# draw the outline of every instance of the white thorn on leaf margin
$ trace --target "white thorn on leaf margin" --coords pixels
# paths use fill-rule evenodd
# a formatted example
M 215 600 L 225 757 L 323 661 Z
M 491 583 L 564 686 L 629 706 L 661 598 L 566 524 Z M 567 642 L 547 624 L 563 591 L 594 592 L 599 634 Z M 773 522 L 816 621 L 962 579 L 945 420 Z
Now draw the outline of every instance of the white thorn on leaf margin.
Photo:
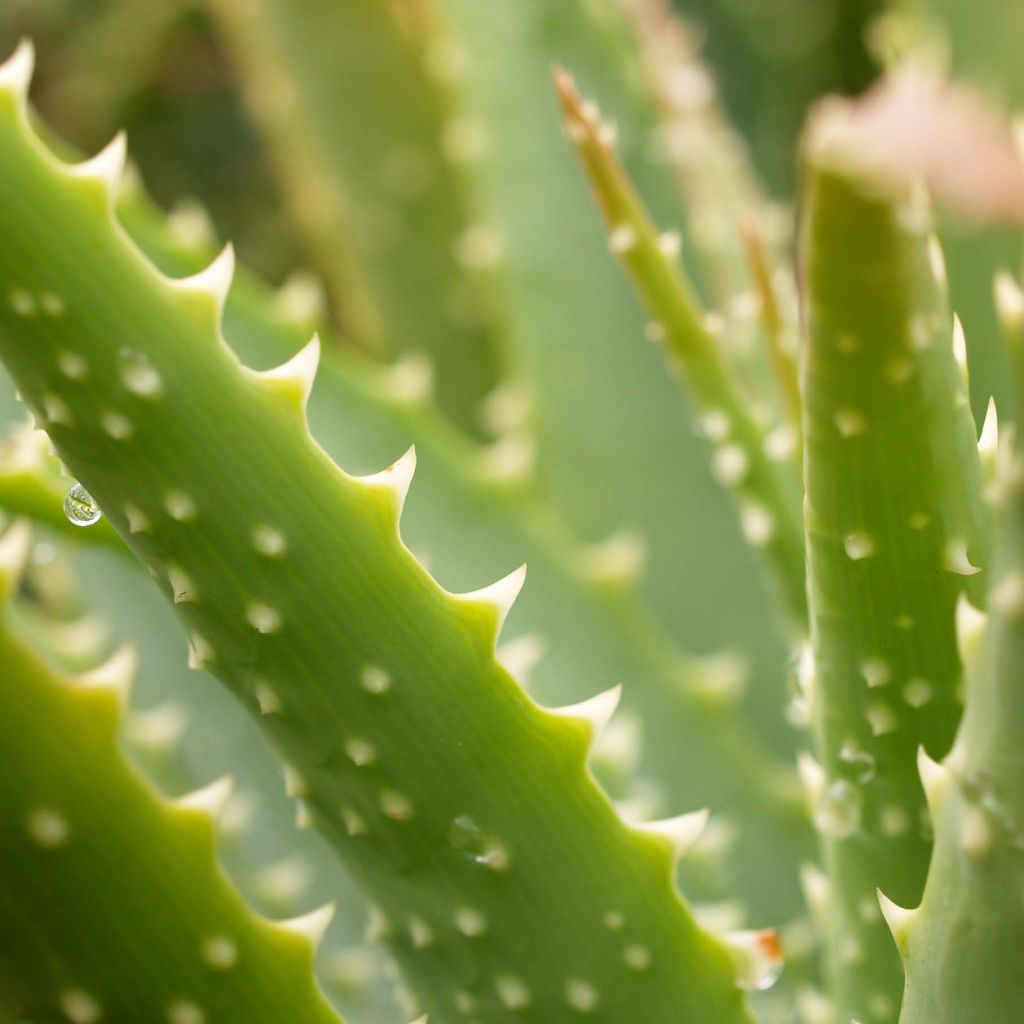
M 981 433 L 979 437 L 977 447 L 982 460 L 993 467 L 998 449 L 998 415 L 994 399 L 990 397 Z
M 112 201 L 124 171 L 127 154 L 127 143 L 124 131 L 119 131 L 109 143 L 101 151 L 91 158 L 71 166 L 68 171 L 78 179 L 96 181 L 102 185 Z
M 278 922 L 278 926 L 296 935 L 306 938 L 314 949 L 318 946 L 327 930 L 334 916 L 336 905 L 332 902 L 328 902 L 322 906 L 304 915 Z
M 416 469 L 417 458 L 414 444 L 397 460 L 383 471 L 373 474 L 356 478 L 359 482 L 373 486 L 382 486 L 390 488 L 396 496 L 399 514 L 403 507 Z
M 177 798 L 174 802 L 177 807 L 206 813 L 213 820 L 218 820 L 234 788 L 234 781 L 231 776 L 226 775 L 203 787 Z
M 206 268 L 191 276 L 170 281 L 174 287 L 188 293 L 208 295 L 214 300 L 218 313 L 222 313 L 234 277 L 235 267 L 235 258 L 233 244 L 228 242 L 214 259 Z
M 949 778 L 949 771 L 940 763 L 934 760 L 928 755 L 923 746 L 918 748 L 917 761 L 918 773 L 922 783 L 928 805 L 934 811 L 939 792 Z
M 511 573 L 488 586 L 479 590 L 455 596 L 464 601 L 490 605 L 497 611 L 497 630 L 499 634 L 507 617 L 521 590 L 526 577 L 527 566 L 523 564 Z
M 633 827 L 639 831 L 665 838 L 670 842 L 677 858 L 681 856 L 691 849 L 706 829 L 709 819 L 709 811 L 707 808 L 661 820 L 634 824 Z
M 878 902 L 884 918 L 901 953 L 905 950 L 911 924 L 917 912 L 915 909 L 900 908 L 879 889 L 876 891 Z
M 138 671 L 138 657 L 134 645 L 127 643 L 122 645 L 102 664 L 78 677 L 78 683 L 84 687 L 109 690 L 118 694 L 126 704 L 131 687 Z
M 314 333 L 309 342 L 284 363 L 277 367 L 258 373 L 260 378 L 271 383 L 294 389 L 297 395 L 300 407 L 305 409 L 316 379 L 321 353 L 321 344 L 318 334 Z
M 622 691 L 622 685 L 617 685 L 584 701 L 568 706 L 548 709 L 553 713 L 565 718 L 583 720 L 589 724 L 592 732 L 592 740 L 596 741 L 612 718 L 618 706 Z
M 987 629 L 988 617 L 986 613 L 975 608 L 966 595 L 962 592 L 957 601 L 955 620 L 957 643 L 961 659 L 965 663 L 975 654 L 983 640 Z
M 4 63 L 0 64 L 0 90 L 10 90 L 23 103 L 27 98 L 33 74 L 35 61 L 35 54 L 34 47 L 31 41 L 23 39 L 12 54 Z

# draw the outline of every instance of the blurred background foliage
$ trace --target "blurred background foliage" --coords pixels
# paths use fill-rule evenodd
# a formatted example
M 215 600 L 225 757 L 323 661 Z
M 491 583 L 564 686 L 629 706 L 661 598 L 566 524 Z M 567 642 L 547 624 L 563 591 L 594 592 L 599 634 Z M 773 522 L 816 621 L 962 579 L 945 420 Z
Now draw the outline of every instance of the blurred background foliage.
M 123 126 L 149 193 L 165 208 L 196 198 L 211 215 L 218 237 L 233 239 L 242 261 L 275 284 L 310 260 L 289 224 L 282 195 L 259 134 L 242 101 L 235 70 L 206 3 L 201 0 L 6 0 L 0 7 L 0 51 L 9 52 L 22 35 L 37 41 L 39 69 L 32 96 L 45 122 L 83 152 L 94 152 Z M 982 18 L 970 0 L 670 0 L 694 28 L 725 110 L 742 136 L 768 193 L 783 201 L 792 201 L 798 180 L 798 136 L 809 108 L 828 92 L 857 93 L 870 85 L 889 59 L 923 40 L 958 72 L 998 98 L 1021 102 L 1024 80 L 1012 41 L 1019 39 L 1024 15 L 1018 3 L 988 5 Z M 1000 406 L 1007 400 L 1007 372 L 990 295 L 993 270 L 1018 262 L 1016 247 L 1008 232 L 948 221 L 942 225 L 954 305 L 964 323 L 970 350 L 972 403 L 978 415 L 993 394 Z
M 7 0 L 0 9 L 0 48 L 7 52 L 23 34 L 36 39 L 40 68 L 33 95 L 40 112 L 59 134 L 89 153 L 97 149 L 120 127 L 126 127 L 149 190 L 163 206 L 196 195 L 212 213 L 222 236 L 235 239 L 247 263 L 277 281 L 302 260 L 280 214 L 281 204 L 254 129 L 240 101 L 231 68 L 203 5 L 189 0 Z M 810 104 L 828 92 L 856 93 L 868 85 L 880 68 L 870 45 L 870 29 L 885 7 L 884 0 L 673 0 L 676 7 L 699 32 L 727 112 L 749 143 L 752 158 L 772 194 L 791 196 L 796 179 L 795 142 Z

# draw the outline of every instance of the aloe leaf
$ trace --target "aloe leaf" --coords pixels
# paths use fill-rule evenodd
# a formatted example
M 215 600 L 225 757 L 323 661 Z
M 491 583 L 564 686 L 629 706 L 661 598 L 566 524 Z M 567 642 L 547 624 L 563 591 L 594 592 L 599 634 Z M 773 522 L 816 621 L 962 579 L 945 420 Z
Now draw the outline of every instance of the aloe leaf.
M 1024 470 L 1019 430 L 1022 408 L 1018 398 L 1016 427 L 1002 437 L 998 471 L 991 494 L 996 506 L 997 532 L 986 616 L 963 601 L 958 614 L 959 639 L 967 669 L 966 710 L 954 746 L 941 765 L 921 751 L 920 772 L 934 821 L 935 849 L 921 905 L 882 902 L 906 970 L 906 989 L 900 1024 L 966 1024 L 974 1019 L 1009 1024 L 1019 1018 L 1024 999 L 1024 980 L 1012 954 L 1024 941 L 1024 906 L 1012 897 L 1024 887 L 1024 764 L 1021 759 L 1021 687 L 1024 652 Z M 1024 295 L 1013 277 L 1002 275 L 996 293 L 1014 359 L 1019 397 L 1024 392 Z
M 416 5 L 398 6 L 374 0 L 348 0 L 331 4 L 269 0 L 244 8 L 228 0 L 209 3 L 236 63 L 251 111 L 266 136 L 296 222 L 335 302 L 348 338 L 385 353 L 427 353 L 436 368 L 438 399 L 443 409 L 472 434 L 481 434 L 481 403 L 504 376 L 503 326 L 490 275 L 490 250 L 474 209 L 472 166 L 479 155 L 479 127 L 460 119 L 446 70 L 450 55 L 433 43 L 429 16 Z
M 337 460 L 367 471 L 416 442 L 419 469 L 404 532 L 413 551 L 423 552 L 448 588 L 469 588 L 482 576 L 525 560 L 531 565 L 531 585 L 515 606 L 510 627 L 514 638 L 501 651 L 509 666 L 542 645 L 549 652 L 530 672 L 531 691 L 554 703 L 571 703 L 624 682 L 621 741 L 608 736 L 607 755 L 599 750 L 598 767 L 621 799 L 639 791 L 651 813 L 668 813 L 674 807 L 706 802 L 733 839 L 728 848 L 688 859 L 683 866 L 688 893 L 707 899 L 737 896 L 757 923 L 791 916 L 798 902 L 795 873 L 786 870 L 810 849 L 804 817 L 786 770 L 771 760 L 734 716 L 722 713 L 740 696 L 745 672 L 737 656 L 726 653 L 704 661 L 677 649 L 646 613 L 635 592 L 643 554 L 625 534 L 593 547 L 582 545 L 555 513 L 520 479 L 504 477 L 505 453 L 471 446 L 439 418 L 424 393 L 410 394 L 400 372 L 385 371 L 327 344 L 310 406 L 315 434 Z M 274 294 L 239 270 L 226 309 L 225 334 L 243 357 L 257 365 L 274 365 L 301 345 L 302 328 L 284 320 Z M 210 261 L 205 248 L 182 250 L 171 243 L 163 218 L 139 197 L 121 199 L 119 214 L 132 234 L 168 272 L 187 275 Z M 48 515 L 57 517 L 66 483 L 46 462 L 35 462 L 34 486 L 49 493 Z M 112 616 L 122 621 L 140 599 L 132 595 L 126 609 L 109 608 Z M 12 510 L 28 512 L 13 492 L 0 490 Z M 67 527 L 87 543 L 97 528 Z M 102 588 L 107 601 L 123 589 L 123 582 Z M 43 446 L 22 444 L 20 450 L 42 456 Z M 719 766 L 709 777 L 706 765 Z
M 650 315 L 656 339 L 664 342 L 671 365 L 684 379 L 704 424 L 717 446 L 711 462 L 721 483 L 734 491 L 746 536 L 762 552 L 778 583 L 797 631 L 805 631 L 807 614 L 802 532 L 799 508 L 799 478 L 793 459 L 797 453 L 795 434 L 790 430 L 790 445 L 773 460 L 767 430 L 754 419 L 716 336 L 717 331 L 703 312 L 693 286 L 679 266 L 676 238 L 659 234 L 616 159 L 610 126 L 601 123 L 595 110 L 586 107 L 567 74 L 558 72 L 555 82 L 565 115 L 567 132 L 577 149 L 608 225 L 610 246 L 628 269 Z
M 273 692 L 281 713 L 260 718 L 276 749 L 291 765 L 310 820 L 328 837 L 384 914 L 401 967 L 426 1011 L 450 1017 L 468 997 L 481 1019 L 505 1020 L 527 1004 L 552 1022 L 591 1012 L 727 1022 L 748 1020 L 731 946 L 699 929 L 672 885 L 678 847 L 693 838 L 700 816 L 657 827 L 624 825 L 587 771 L 587 751 L 615 701 L 608 695 L 583 707 L 548 711 L 533 703 L 495 659 L 494 644 L 524 578 L 519 569 L 486 590 L 457 596 L 441 589 L 403 546 L 396 526 L 414 465 L 410 456 L 375 476 L 356 478 L 341 471 L 310 438 L 303 411 L 316 367 L 316 341 L 281 368 L 260 373 L 242 367 L 220 336 L 221 313 L 232 276 L 229 255 L 190 279 L 171 281 L 140 257 L 112 217 L 112 191 L 123 149 L 119 144 L 76 167 L 59 163 L 31 134 L 24 111 L 31 52 L 22 47 L 0 73 L 3 268 L 2 289 L 60 294 L 62 315 L 38 318 L 9 303 L 1 313 L 0 350 L 26 401 L 45 420 L 56 447 L 172 601 L 191 637 L 192 663 L 208 667 L 257 715 L 260 693 Z M 489 841 L 469 858 L 452 833 L 467 818 Z M 133 423 L 131 436 L 113 437 L 103 429 L 101 412 L 112 405 Z M 89 371 L 75 380 L 60 373 L 56 357 L 71 343 Z M 628 956 L 616 925 L 620 915 L 645 956 Z
M 637 37 L 644 73 L 661 111 L 660 150 L 675 174 L 686 212 L 685 263 L 701 285 L 701 295 L 724 323 L 718 343 L 761 417 L 784 412 L 795 430 L 799 432 L 799 403 L 796 392 L 797 305 L 793 285 L 782 259 L 791 242 L 791 216 L 784 206 L 769 200 L 750 162 L 747 147 L 718 104 L 718 85 L 703 57 L 703 41 L 693 27 L 673 13 L 669 0 L 629 0 L 624 6 Z M 784 384 L 778 396 L 772 395 L 772 374 L 782 371 Z
M 851 143 L 846 109 L 834 104 L 822 110 L 809 133 L 807 214 L 804 241 L 808 332 L 802 363 L 805 439 L 805 505 L 813 658 L 808 674 L 814 742 L 820 765 L 808 758 L 804 766 L 822 842 L 827 883 L 812 885 L 814 906 L 824 923 L 836 1019 L 892 1019 L 902 984 L 900 965 L 873 902 L 876 888 L 903 905 L 916 903 L 923 887 L 930 849 L 924 794 L 915 768 L 918 747 L 939 758 L 949 749 L 960 713 L 960 665 L 953 633 L 954 606 L 965 587 L 979 587 L 985 558 L 986 518 L 981 498 L 981 472 L 967 396 L 962 340 L 949 312 L 941 252 L 928 232 L 929 214 L 918 189 L 898 183 L 886 188 L 860 174 L 862 155 Z
M 315 986 L 312 969 L 316 933 L 329 919 L 329 908 L 300 921 L 277 923 L 258 917 L 230 885 L 216 862 L 214 814 L 230 791 L 227 779 L 174 801 L 165 800 L 146 785 L 120 752 L 117 739 L 126 687 L 131 681 L 133 654 L 125 649 L 89 674 L 75 678 L 55 674 L 12 630 L 7 606 L 0 629 L 0 657 L 4 663 L 2 733 L 5 767 L 0 788 L 0 863 L 4 883 L 0 891 L 0 961 L 7 980 L 4 997 L 18 1019 L 204 1021 L 208 1019 L 329 1022 L 339 1020 Z M 9 603 L 30 546 L 26 525 L 14 524 L 0 539 L 0 584 Z

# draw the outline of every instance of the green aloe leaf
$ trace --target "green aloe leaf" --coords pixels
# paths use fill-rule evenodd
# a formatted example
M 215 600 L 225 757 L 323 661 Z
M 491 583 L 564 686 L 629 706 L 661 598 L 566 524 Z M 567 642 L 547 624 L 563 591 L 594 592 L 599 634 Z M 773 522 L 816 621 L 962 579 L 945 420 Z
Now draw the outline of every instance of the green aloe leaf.
M 133 677 L 134 654 L 125 648 L 99 668 L 79 677 L 59 676 L 16 634 L 9 605 L 29 551 L 30 535 L 25 523 L 15 523 L 0 539 L 0 587 L 4 601 L 0 655 L 5 670 L 0 691 L 0 737 L 5 759 L 0 794 L 0 999 L 16 1021 L 65 1020 L 80 1024 L 102 1021 L 165 1020 L 173 1024 L 198 1024 L 207 1020 L 339 1022 L 312 980 L 316 938 L 331 918 L 329 906 L 298 921 L 276 923 L 255 915 L 217 865 L 214 817 L 231 790 L 228 778 L 174 801 L 162 798 L 144 782 L 119 749 L 118 736 L 126 690 Z
M 0 346 L 6 363 L 64 459 L 157 580 L 190 632 L 193 662 L 212 670 L 254 714 L 270 695 L 281 711 L 260 718 L 279 753 L 294 767 L 294 784 L 312 820 L 331 840 L 388 921 L 399 962 L 424 1008 L 443 1017 L 471 1003 L 480 1019 L 503 1020 L 528 1004 L 553 1022 L 587 1012 L 692 1017 L 724 1022 L 747 1020 L 731 947 L 700 930 L 671 886 L 676 852 L 701 820 L 689 817 L 658 827 L 625 826 L 594 784 L 585 763 L 594 734 L 615 703 L 608 694 L 579 708 L 548 711 L 533 703 L 494 658 L 494 641 L 523 580 L 518 571 L 484 591 L 458 596 L 440 589 L 402 545 L 396 525 L 413 470 L 410 456 L 368 479 L 346 475 L 311 441 L 303 414 L 318 356 L 315 341 L 281 369 L 259 373 L 241 367 L 220 336 L 220 318 L 231 279 L 230 252 L 194 278 L 172 282 L 139 257 L 112 217 L 112 187 L 124 147 L 117 143 L 92 161 L 73 167 L 56 162 L 29 131 L 23 106 L 30 60 L 24 48 L 3 69 L 1 156 L 5 194 L 0 232 L 6 241 L 3 290 L 60 296 L 60 314 L 37 316 L 20 301 L 3 308 Z M 87 368 L 85 374 L 60 371 L 60 355 L 70 343 Z M 468 856 L 459 838 L 467 820 L 486 840 Z M 117 411 L 131 423 L 131 432 L 105 430 L 103 410 Z M 627 942 L 618 934 L 619 914 L 630 930 Z M 90 274 L 78 272 L 89 253 Z

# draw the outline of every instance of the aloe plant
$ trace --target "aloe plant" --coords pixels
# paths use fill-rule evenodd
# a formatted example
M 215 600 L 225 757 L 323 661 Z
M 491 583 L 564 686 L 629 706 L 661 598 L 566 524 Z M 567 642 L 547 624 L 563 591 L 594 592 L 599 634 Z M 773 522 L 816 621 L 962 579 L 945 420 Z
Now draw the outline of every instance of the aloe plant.
M 126 170 L 124 135 L 88 161 L 47 137 L 28 107 L 34 50 L 24 42 L 0 69 L 0 355 L 27 411 L 0 452 L 0 509 L 19 520 L 4 533 L 5 773 L 0 805 L 0 1010 L 20 1021 L 336 1019 L 317 982 L 352 1022 L 646 1021 L 727 1024 L 1015 1021 L 1024 992 L 1008 951 L 1024 932 L 1016 729 L 1021 547 L 1019 442 L 991 410 L 980 440 L 971 411 L 965 333 L 950 309 L 948 274 L 926 196 L 1005 217 L 1024 207 L 1024 174 L 999 115 L 980 115 L 975 148 L 993 184 L 977 202 L 928 155 L 968 103 L 951 85 L 926 91 L 925 146 L 884 145 L 902 94 L 899 72 L 861 102 L 824 104 L 804 134 L 801 230 L 792 246 L 719 108 L 690 34 L 657 2 L 482 7 L 453 0 L 420 7 L 356 0 L 334 4 L 210 5 L 288 195 L 297 236 L 329 286 L 329 317 L 306 284 L 273 291 L 215 247 L 197 212 L 165 217 Z M 113 669 L 92 667 L 108 646 L 94 616 L 79 622 L 78 586 L 139 642 L 150 699 L 184 701 L 208 726 L 184 733 L 161 705 L 131 718 L 120 750 Z M 260 813 L 231 827 L 217 867 L 208 819 L 155 795 L 128 756 L 164 787 L 231 767 Z M 333 899 L 337 917 L 319 955 L 256 910 L 308 910 L 310 888 Z M 1019 356 L 1024 297 L 1010 275 L 996 288 L 1011 353 Z M 372 133 L 346 100 L 379 77 Z M 140 566 L 174 615 L 137 610 Z M 175 619 L 187 638 L 190 685 L 173 658 Z M 26 572 L 29 519 L 44 538 Z
M 17 638 L 6 606 L 3 631 L 5 755 L 9 768 L 3 792 L 4 839 L 0 856 L 5 884 L 2 904 L 4 997 L 16 1020 L 53 1016 L 57 1011 L 70 1021 L 142 1018 L 194 1021 L 209 1015 L 327 1022 L 339 1019 L 315 988 L 311 970 L 315 940 L 330 920 L 329 905 L 295 921 L 276 923 L 258 919 L 217 869 L 213 847 L 214 818 L 231 792 L 228 777 L 169 802 L 146 788 L 118 748 L 118 724 L 132 679 L 134 655 L 128 648 L 78 678 L 61 678 Z M 24 522 L 11 525 L 1 540 L 4 602 L 11 601 L 30 550 L 30 532 Z M 129 987 L 120 981 L 128 971 L 138 979 Z M 149 967 L 155 957 L 163 964 L 160 972 Z

